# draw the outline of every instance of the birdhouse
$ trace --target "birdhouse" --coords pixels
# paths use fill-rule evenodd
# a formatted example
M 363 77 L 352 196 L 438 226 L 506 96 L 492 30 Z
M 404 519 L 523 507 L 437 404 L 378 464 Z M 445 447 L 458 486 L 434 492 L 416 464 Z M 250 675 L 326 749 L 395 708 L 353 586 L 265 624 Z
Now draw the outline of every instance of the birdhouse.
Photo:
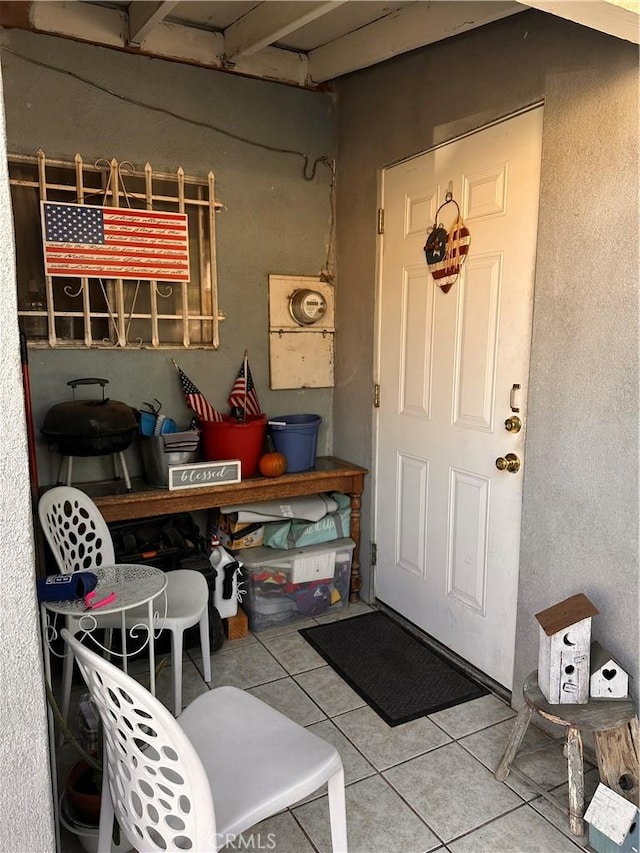
M 591 618 L 599 612 L 585 595 L 579 593 L 535 615 L 539 625 L 539 650 L 538 681 L 541 691 L 550 704 L 587 704 L 589 697 Z
M 618 699 L 627 697 L 629 676 L 607 650 L 596 641 L 591 644 L 590 657 L 590 696 L 597 699 L 614 698 Z
M 600 782 L 584 816 L 589 825 L 589 845 L 598 853 L 637 853 L 640 848 L 640 820 L 637 806 L 601 783 Z

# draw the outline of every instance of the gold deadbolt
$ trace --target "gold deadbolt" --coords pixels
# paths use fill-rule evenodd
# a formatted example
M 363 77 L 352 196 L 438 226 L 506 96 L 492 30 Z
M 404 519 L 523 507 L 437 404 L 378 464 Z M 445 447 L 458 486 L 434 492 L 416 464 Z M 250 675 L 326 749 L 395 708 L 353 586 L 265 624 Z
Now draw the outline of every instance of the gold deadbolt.
M 501 457 L 497 458 L 495 463 L 497 468 L 502 471 L 505 470 L 511 473 L 517 473 L 521 464 L 518 456 L 512 453 L 508 453 L 505 457 Z
M 509 432 L 514 433 L 519 433 L 522 427 L 522 421 L 517 415 L 513 415 L 506 419 L 504 423 L 505 429 Z

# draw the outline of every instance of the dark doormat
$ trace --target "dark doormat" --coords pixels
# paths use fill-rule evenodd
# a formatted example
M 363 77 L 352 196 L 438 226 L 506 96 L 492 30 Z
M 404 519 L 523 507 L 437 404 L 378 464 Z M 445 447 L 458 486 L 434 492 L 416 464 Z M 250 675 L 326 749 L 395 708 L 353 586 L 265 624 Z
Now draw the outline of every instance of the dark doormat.
M 374 612 L 304 629 L 298 631 L 327 662 L 367 703 L 391 727 L 488 694 L 488 690 L 475 682 L 382 612 Z

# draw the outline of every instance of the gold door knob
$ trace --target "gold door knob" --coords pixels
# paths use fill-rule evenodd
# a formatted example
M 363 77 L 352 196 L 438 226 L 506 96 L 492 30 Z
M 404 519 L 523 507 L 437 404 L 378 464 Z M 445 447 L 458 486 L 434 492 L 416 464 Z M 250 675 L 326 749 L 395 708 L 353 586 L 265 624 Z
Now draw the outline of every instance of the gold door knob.
M 513 415 L 505 420 L 504 423 L 505 428 L 508 432 L 515 433 L 521 432 L 522 424 L 521 419 L 517 415 Z
M 514 453 L 509 453 L 504 457 L 500 457 L 496 459 L 496 466 L 500 471 L 506 470 L 510 473 L 517 473 L 521 465 L 519 458 Z

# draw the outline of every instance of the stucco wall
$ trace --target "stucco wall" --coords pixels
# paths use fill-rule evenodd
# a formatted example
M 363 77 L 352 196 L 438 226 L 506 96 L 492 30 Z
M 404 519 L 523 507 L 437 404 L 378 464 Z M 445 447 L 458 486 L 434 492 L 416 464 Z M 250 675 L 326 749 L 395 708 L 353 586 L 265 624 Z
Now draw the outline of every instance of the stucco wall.
M 54 849 L 53 818 L 43 674 L 37 607 L 34 592 L 34 555 L 31 501 L 18 333 L 14 259 L 14 243 L 7 170 L 4 163 L 0 169 L 0 298 L 3 309 L 0 355 L 3 451 L 0 457 L 2 592 L 0 641 L 3 652 L 0 681 L 2 735 L 0 750 L 3 779 L 0 788 L 0 849 L 8 853 L 45 853 Z M 5 150 L 6 138 L 0 77 L 0 150 Z
M 638 666 L 638 117 L 638 47 L 541 13 L 529 11 L 338 80 L 338 275 L 337 309 L 340 325 L 337 354 L 338 378 L 334 403 L 334 452 L 373 467 L 372 383 L 374 378 L 376 255 L 375 213 L 378 169 L 539 100 L 545 101 L 540 217 L 522 534 L 515 686 L 537 665 L 537 638 L 533 614 L 575 592 L 585 591 L 602 611 L 594 622 L 594 635 L 633 672 Z M 371 578 L 368 543 L 371 538 L 373 482 L 372 477 L 364 499 L 362 557 L 365 590 Z
M 205 178 L 210 169 L 216 174 L 216 193 L 226 209 L 217 215 L 219 304 L 226 317 L 220 328 L 220 350 L 187 352 L 30 350 L 30 364 L 41 483 L 54 481 L 58 465 L 38 435 L 47 408 L 70 397 L 65 382 L 84 375 L 109 378 L 108 395 L 136 407 L 156 397 L 163 402 L 163 411 L 185 424 L 190 419 L 171 360 L 172 354 L 212 404 L 227 412 L 227 397 L 247 347 L 253 376 L 263 409 L 271 416 L 293 412 L 315 412 L 322 416 L 318 453 L 330 452 L 332 389 L 269 391 L 267 274 L 318 275 L 326 262 L 330 218 L 329 169 L 321 164 L 313 181 L 303 180 L 303 157 L 267 151 L 207 129 L 123 101 L 75 78 L 28 63 L 4 50 L 2 54 L 9 151 L 33 155 L 40 146 L 50 158 L 72 159 L 77 151 L 89 162 L 101 157 L 131 160 L 140 169 L 148 160 L 156 170 L 174 171 L 181 164 L 186 173 Z M 332 97 L 323 94 L 19 31 L 3 31 L 1 40 L 9 49 L 69 71 L 143 103 L 158 106 L 264 144 L 307 153 L 311 163 L 320 155 L 333 156 L 335 121 Z M 112 476 L 109 457 L 75 461 L 77 481 Z M 134 446 L 126 452 L 131 474 L 141 471 L 140 457 Z

